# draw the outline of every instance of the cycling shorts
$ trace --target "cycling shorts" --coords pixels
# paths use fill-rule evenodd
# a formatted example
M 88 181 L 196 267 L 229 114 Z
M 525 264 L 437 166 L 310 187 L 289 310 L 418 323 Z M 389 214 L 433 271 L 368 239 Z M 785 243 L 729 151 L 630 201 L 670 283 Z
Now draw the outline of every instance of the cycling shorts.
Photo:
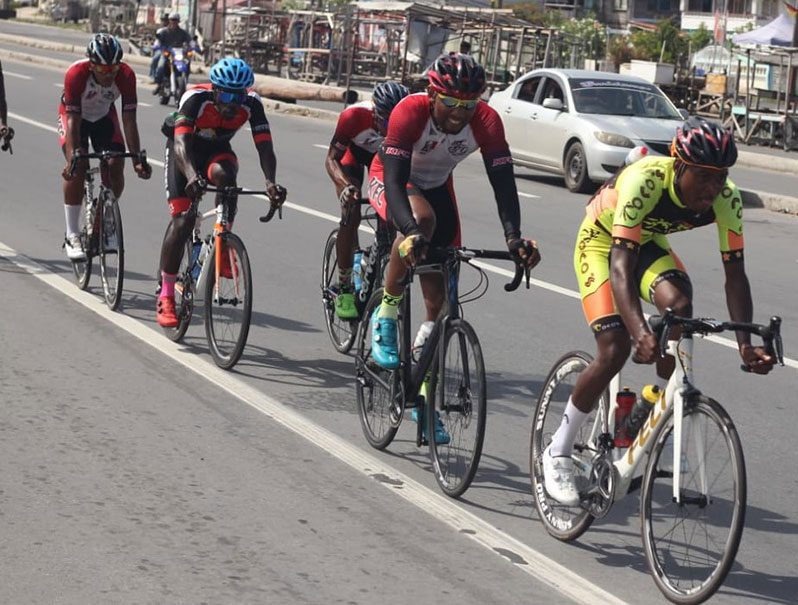
M 186 195 L 185 188 L 188 180 L 178 167 L 174 155 L 174 139 L 167 139 L 165 151 L 165 173 L 167 197 L 171 215 L 175 216 L 189 210 L 192 200 Z M 222 142 L 206 143 L 195 137 L 193 147 L 193 165 L 198 172 L 211 182 L 211 169 L 213 164 L 228 161 L 233 163 L 237 169 L 238 164 L 237 157 L 228 142 Z
M 446 182 L 440 186 L 428 189 L 422 189 L 411 183 L 407 184 L 407 192 L 409 196 L 420 195 L 425 198 L 432 208 L 436 218 L 436 225 L 430 245 L 434 247 L 456 247 L 461 245 L 461 235 L 459 213 L 454 192 L 452 175 L 450 175 Z M 382 219 L 392 226 L 394 221 L 390 218 L 385 195 L 385 188 L 380 176 L 371 173 L 368 192 L 370 203 Z
M 107 150 L 125 152 L 125 144 L 118 116 L 115 107 L 112 105 L 107 115 L 93 123 L 81 118 L 80 131 L 81 136 L 80 147 L 88 151 L 90 140 L 95 153 Z M 67 120 L 67 114 L 65 106 L 61 102 L 58 113 L 58 128 L 59 144 L 63 151 L 66 142 Z
M 615 304 L 610 282 L 610 258 L 612 243 L 611 235 L 590 216 L 586 216 L 579 229 L 574 252 L 574 267 L 578 279 L 582 305 L 586 320 L 595 335 L 614 329 L 626 329 Z M 640 296 L 646 302 L 653 303 L 653 293 L 657 285 L 663 281 L 672 281 L 679 282 L 690 291 L 690 279 L 682 262 L 671 248 L 665 235 L 655 233 L 652 239 L 640 246 L 635 276 Z

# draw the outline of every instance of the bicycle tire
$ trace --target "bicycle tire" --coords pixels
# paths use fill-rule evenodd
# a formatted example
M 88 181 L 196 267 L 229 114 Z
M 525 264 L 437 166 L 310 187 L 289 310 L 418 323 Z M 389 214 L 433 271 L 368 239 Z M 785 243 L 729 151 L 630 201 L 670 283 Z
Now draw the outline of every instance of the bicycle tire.
M 223 369 L 231 369 L 239 360 L 245 347 L 251 322 L 252 300 L 252 280 L 249 260 L 243 241 L 235 234 L 227 232 L 223 235 L 223 252 L 232 252 L 233 257 L 230 261 L 232 278 L 223 278 L 220 282 L 220 295 L 216 300 L 214 294 L 217 276 L 213 264 L 209 269 L 205 286 L 205 330 L 210 351 L 215 363 Z M 205 262 L 215 262 L 215 257 L 209 256 Z
M 744 456 L 739 436 L 729 415 L 719 403 L 702 395 L 697 395 L 685 405 L 682 438 L 682 478 L 680 482 L 681 503 L 674 503 L 672 494 L 673 458 L 672 441 L 673 413 L 666 418 L 646 466 L 641 497 L 641 529 L 647 562 L 658 588 L 668 600 L 684 605 L 695 605 L 711 597 L 722 584 L 734 562 L 743 531 L 746 510 L 747 490 Z M 729 474 L 732 484 L 729 490 L 724 489 L 719 477 L 708 477 L 711 466 Z M 661 539 L 654 535 L 668 525 L 668 511 L 673 511 L 673 528 Z M 712 545 L 722 545 L 722 552 L 716 558 L 708 552 Z M 675 574 L 685 568 L 689 571 L 683 583 Z M 707 524 L 705 528 L 688 527 L 693 520 L 698 524 L 703 520 Z M 718 430 L 717 436 L 708 436 L 706 430 L 713 427 Z M 702 486 L 713 488 L 708 499 Z M 702 564 L 705 574 L 698 571 L 697 564 Z M 707 451 L 717 446 L 721 451 Z
M 106 303 L 110 310 L 115 311 L 119 306 L 123 289 L 124 277 L 124 242 L 121 212 L 118 203 L 109 191 L 107 199 L 98 205 L 101 214 L 99 222 L 99 257 L 100 271 L 104 297 Z M 116 241 L 115 249 L 107 248 L 109 244 L 109 238 L 115 236 Z M 116 266 L 114 267 L 112 259 L 116 257 Z
M 186 243 L 184 252 L 176 278 L 175 289 L 175 308 L 179 324 L 173 328 L 164 328 L 165 335 L 175 342 L 180 342 L 184 337 L 193 317 L 194 305 L 194 289 L 195 283 L 191 274 L 191 257 L 193 250 L 193 243 L 190 238 Z
M 542 454 L 551 441 L 551 437 L 559 426 L 573 385 L 565 381 L 570 376 L 576 376 L 586 368 L 593 359 L 588 353 L 581 351 L 571 351 L 555 362 L 544 383 L 534 412 L 530 440 L 530 478 L 534 502 L 541 521 L 549 534 L 561 541 L 573 541 L 587 531 L 595 517 L 580 506 L 572 507 L 565 506 L 549 497 L 544 486 Z M 609 391 L 605 390 L 604 394 L 578 434 L 574 452 L 576 487 L 586 483 L 595 449 L 594 439 L 601 431 L 602 422 L 609 404 Z
M 88 235 L 86 221 L 86 201 L 85 196 L 81 205 L 79 224 L 79 231 L 81 243 L 85 254 L 85 259 L 71 262 L 77 285 L 80 290 L 86 290 L 89 283 L 92 271 L 92 260 L 90 244 L 92 237 Z
M 426 405 L 426 426 L 434 475 L 439 486 L 446 495 L 456 499 L 468 489 L 477 471 L 485 436 L 487 407 L 485 369 L 480 343 L 472 326 L 462 319 L 454 319 L 445 325 L 443 363 L 431 378 L 429 388 L 430 405 Z M 437 444 L 434 435 L 438 418 L 449 436 L 449 443 Z
M 349 321 L 338 318 L 335 309 L 335 299 L 337 292 L 335 281 L 338 273 L 336 244 L 339 229 L 334 229 L 327 238 L 322 261 L 322 302 L 327 332 L 334 347 L 340 353 L 345 354 L 350 351 L 356 339 L 358 331 L 358 321 Z
M 392 371 L 381 368 L 371 358 L 371 339 L 370 320 L 373 313 L 381 303 L 383 294 L 382 289 L 378 289 L 369 300 L 363 314 L 355 357 L 356 378 L 355 383 L 357 407 L 362 429 L 368 443 L 375 449 L 383 450 L 392 442 L 398 430 L 399 423 L 393 422 L 391 418 L 391 407 L 395 396 L 404 396 L 400 391 L 399 370 Z

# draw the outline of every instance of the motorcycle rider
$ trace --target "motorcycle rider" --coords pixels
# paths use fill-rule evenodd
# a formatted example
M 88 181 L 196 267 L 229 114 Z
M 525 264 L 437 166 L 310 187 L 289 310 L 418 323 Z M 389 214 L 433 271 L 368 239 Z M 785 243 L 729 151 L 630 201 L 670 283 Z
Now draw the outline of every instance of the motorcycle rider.
M 155 36 L 156 38 L 152 45 L 152 57 L 149 72 L 149 76 L 152 83 L 155 82 L 157 67 L 161 57 L 161 47 L 158 35 L 161 31 L 167 29 L 169 22 L 169 13 L 162 13 L 160 18 L 161 26 L 156 32 Z
M 174 48 L 178 48 L 191 45 L 193 41 L 191 35 L 179 26 L 180 20 L 180 14 L 176 12 L 169 14 L 168 20 L 168 24 L 166 28 L 161 28 L 156 34 L 157 41 L 160 45 L 161 51 Z M 163 84 L 167 60 L 167 56 L 161 52 L 156 70 L 155 79 L 156 87 L 152 95 L 159 95 Z

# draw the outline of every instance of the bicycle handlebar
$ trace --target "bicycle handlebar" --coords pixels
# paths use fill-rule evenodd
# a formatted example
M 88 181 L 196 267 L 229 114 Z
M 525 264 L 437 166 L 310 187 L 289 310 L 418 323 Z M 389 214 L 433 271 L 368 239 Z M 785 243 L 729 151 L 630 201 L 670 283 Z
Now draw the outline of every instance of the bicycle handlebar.
M 515 263 L 515 271 L 512 281 L 504 285 L 505 291 L 512 292 L 520 286 L 522 279 L 526 278 L 526 288 L 529 289 L 529 284 L 531 268 L 517 262 L 516 258 L 508 250 L 492 250 L 461 247 L 429 247 L 423 264 L 434 264 L 454 260 L 458 260 L 467 262 L 472 259 L 508 260 Z
M 109 150 L 105 150 L 98 152 L 94 152 L 90 153 L 79 150 L 74 150 L 70 164 L 69 175 L 73 176 L 77 168 L 77 164 L 80 160 L 99 159 L 103 164 L 110 159 L 117 158 L 124 158 L 129 157 L 138 160 L 138 163 L 146 165 L 147 159 L 146 150 L 142 150 L 138 153 Z
M 279 220 L 282 220 L 282 202 L 276 202 L 272 200 L 267 190 L 252 190 L 230 185 L 220 187 L 209 184 L 205 184 L 202 189 L 206 192 L 239 195 L 263 195 L 270 199 L 270 209 L 266 215 L 259 217 L 259 222 L 269 222 L 277 212 Z M 277 186 L 284 190 L 285 189 L 278 185 Z
M 783 343 L 780 331 L 782 320 L 779 316 L 772 316 L 768 324 L 761 324 L 729 321 L 723 322 L 710 318 L 688 318 L 676 316 L 671 309 L 666 309 L 665 314 L 661 316 L 651 316 L 648 321 L 649 325 L 659 341 L 661 351 L 665 350 L 671 327 L 680 326 L 685 334 L 699 334 L 718 333 L 726 331 L 739 331 L 757 335 L 762 338 L 764 347 L 768 355 L 775 357 L 780 365 L 784 366 L 783 351 Z M 750 371 L 749 366 L 741 365 L 742 371 Z

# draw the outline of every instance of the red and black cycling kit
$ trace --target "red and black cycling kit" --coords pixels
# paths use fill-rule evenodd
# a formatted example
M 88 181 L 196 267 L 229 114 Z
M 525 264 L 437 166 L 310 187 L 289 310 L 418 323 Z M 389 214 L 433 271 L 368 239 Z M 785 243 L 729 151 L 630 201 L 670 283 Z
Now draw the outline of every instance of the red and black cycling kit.
M 224 118 L 219 112 L 214 102 L 214 95 L 211 84 L 207 83 L 190 88 L 183 97 L 174 122 L 174 135 L 183 135 L 190 134 L 194 136 L 191 161 L 196 170 L 210 180 L 211 164 L 227 161 L 237 164 L 237 158 L 230 145 L 230 141 L 239 129 L 248 123 L 256 146 L 265 143 L 271 143 L 272 139 L 270 128 L 260 97 L 251 90 L 231 118 Z M 173 150 L 174 140 L 168 137 L 165 157 L 168 200 L 172 217 L 191 208 L 191 200 L 185 195 L 186 178 L 176 165 Z
M 371 101 L 364 101 L 346 108 L 339 116 L 335 131 L 330 146 L 344 153 L 340 163 L 344 173 L 350 179 L 355 181 L 357 186 L 362 185 L 363 175 L 363 167 L 368 168 L 384 137 L 374 128 L 374 109 Z
M 67 114 L 78 114 L 82 117 L 80 129 L 81 135 L 80 147 L 87 148 L 90 138 L 96 152 L 107 149 L 125 151 L 124 139 L 114 103 L 117 98 L 122 97 L 122 112 L 135 112 L 137 107 L 136 76 L 132 69 L 125 63 L 120 63 L 118 71 L 110 86 L 101 86 L 96 80 L 92 71 L 92 63 L 86 59 L 74 63 L 69 67 L 65 75 L 64 88 L 59 107 L 58 131 L 59 143 L 63 147 L 66 141 Z
M 501 121 L 496 111 L 483 102 L 479 102 L 470 122 L 457 134 L 440 131 L 432 118 L 429 96 L 425 93 L 416 93 L 405 98 L 393 109 L 385 139 L 371 166 L 369 174 L 369 197 L 371 203 L 383 219 L 387 220 L 388 214 L 401 232 L 406 235 L 419 231 L 412 214 L 408 193 L 420 192 L 430 203 L 436 215 L 436 229 L 432 245 L 459 245 L 459 220 L 452 182 L 452 172 L 456 165 L 477 149 L 481 151 L 490 182 L 493 189 L 506 238 L 520 238 L 520 210 L 511 157 Z

